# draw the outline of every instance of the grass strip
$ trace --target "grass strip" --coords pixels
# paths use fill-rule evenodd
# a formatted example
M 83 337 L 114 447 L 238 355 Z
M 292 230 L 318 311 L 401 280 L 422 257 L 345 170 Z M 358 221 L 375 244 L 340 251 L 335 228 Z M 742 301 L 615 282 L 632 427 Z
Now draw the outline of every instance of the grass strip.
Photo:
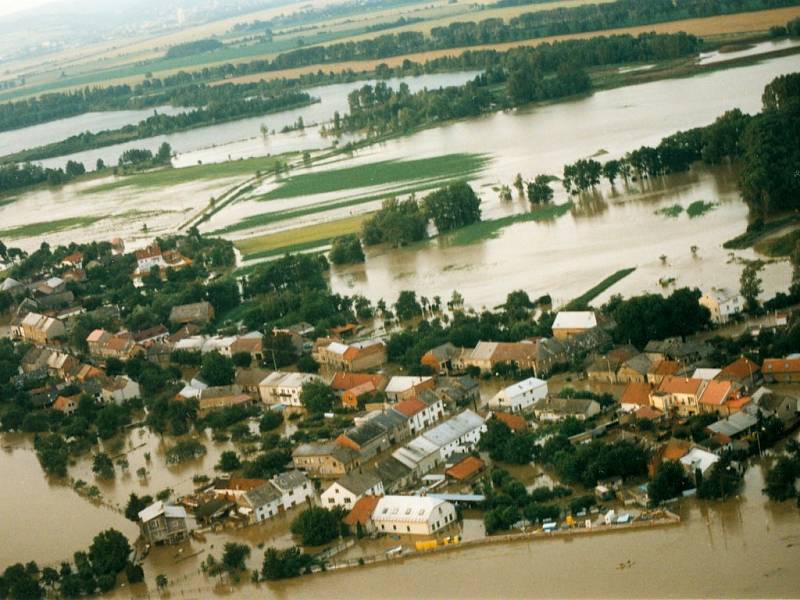
M 91 225 L 107 217 L 102 216 L 87 216 L 83 217 L 76 217 L 50 221 L 33 223 L 17 227 L 0 230 L 0 237 L 14 239 L 33 237 Z
M 615 284 L 619 281 L 626 277 L 637 269 L 633 267 L 620 270 L 614 273 L 581 295 L 569 302 L 564 308 L 566 310 L 585 310 L 589 307 L 589 303 L 595 298 Z
M 760 227 L 749 230 L 723 243 L 723 248 L 732 250 L 745 249 L 751 247 L 762 238 L 784 227 L 793 223 L 800 222 L 800 217 L 795 215 L 791 215 L 786 217 L 778 219 L 765 223 Z
M 755 245 L 755 250 L 770 257 L 778 257 L 791 255 L 800 242 L 800 229 L 775 238 L 762 241 Z
M 488 156 L 481 154 L 458 153 L 416 160 L 394 160 L 382 161 L 338 169 L 305 173 L 286 178 L 281 186 L 258 198 L 268 200 L 297 197 L 393 183 L 401 181 L 410 181 L 440 177 L 455 177 L 468 175 L 479 171 L 491 160 Z
M 562 204 L 545 206 L 526 213 L 515 214 L 504 217 L 482 221 L 462 228 L 447 236 L 448 241 L 453 245 L 466 245 L 487 239 L 495 239 L 503 228 L 519 223 L 553 220 L 567 213 L 573 206 L 572 201 Z

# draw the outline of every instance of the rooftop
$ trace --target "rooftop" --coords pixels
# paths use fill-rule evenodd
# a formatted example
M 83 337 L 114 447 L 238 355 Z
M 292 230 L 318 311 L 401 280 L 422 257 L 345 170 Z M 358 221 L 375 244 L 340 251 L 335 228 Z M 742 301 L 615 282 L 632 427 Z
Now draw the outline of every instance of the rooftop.
M 371 519 L 376 522 L 387 521 L 422 522 L 427 522 L 434 510 L 445 501 L 427 496 L 384 496 L 378 501 Z
M 440 448 L 454 441 L 466 434 L 484 425 L 484 421 L 482 417 L 470 410 L 466 410 L 439 425 L 420 435 Z
M 358 496 L 382 482 L 381 478 L 375 469 L 367 469 L 363 471 L 353 471 L 339 478 L 336 483 L 345 489 Z
M 484 461 L 479 458 L 472 456 L 468 456 L 445 471 L 445 475 L 457 480 L 462 481 L 468 479 L 480 471 L 485 467 Z
M 277 475 L 271 480 L 277 488 L 283 491 L 290 491 L 309 482 L 306 476 L 303 472 L 296 470 L 292 470 L 290 471 L 281 473 Z
M 597 326 L 597 322 L 596 317 L 593 311 L 560 311 L 556 316 L 554 323 L 553 321 L 552 329 L 591 329 Z
M 650 401 L 649 397 L 651 391 L 651 387 L 648 383 L 630 382 L 627 385 L 621 396 L 620 401 L 621 404 L 627 404 L 643 406 L 649 405 Z
M 343 520 L 346 525 L 353 527 L 358 523 L 364 525 L 368 523 L 381 497 L 371 495 L 367 495 L 358 499 L 350 512 Z

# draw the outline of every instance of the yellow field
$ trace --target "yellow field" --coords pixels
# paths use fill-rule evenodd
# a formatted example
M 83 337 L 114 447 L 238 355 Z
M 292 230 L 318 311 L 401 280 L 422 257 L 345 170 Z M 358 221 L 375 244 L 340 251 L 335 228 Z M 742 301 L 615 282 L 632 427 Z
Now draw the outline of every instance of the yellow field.
M 294 229 L 287 230 L 267 235 L 249 238 L 235 242 L 236 247 L 246 256 L 283 248 L 289 249 L 317 242 L 323 243 L 335 237 L 360 231 L 362 222 L 371 214 L 367 213 L 347 218 Z
M 731 15 L 691 19 L 650 25 L 547 37 L 499 44 L 474 46 L 410 54 L 382 59 L 325 64 L 255 74 L 227 80 L 225 82 L 246 82 L 298 76 L 303 74 L 320 70 L 336 73 L 347 70 L 357 71 L 374 69 L 378 64 L 386 64 L 391 67 L 400 66 L 406 59 L 417 62 L 446 56 L 456 56 L 470 50 L 495 49 L 501 51 L 520 46 L 537 46 L 544 43 L 574 39 L 582 39 L 619 34 L 629 34 L 636 35 L 644 32 L 673 33 L 682 31 L 692 34 L 709 37 L 736 34 L 765 32 L 773 25 L 783 25 L 790 20 L 800 16 L 800 7 L 792 7 Z

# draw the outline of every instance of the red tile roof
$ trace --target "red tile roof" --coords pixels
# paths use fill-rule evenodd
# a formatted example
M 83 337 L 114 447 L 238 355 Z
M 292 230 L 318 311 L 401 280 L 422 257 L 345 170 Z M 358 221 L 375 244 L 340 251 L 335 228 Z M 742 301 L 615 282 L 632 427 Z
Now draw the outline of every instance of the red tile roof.
M 657 375 L 673 375 L 679 371 L 680 367 L 680 363 L 676 361 L 666 360 L 662 360 L 652 366 L 648 372 Z
M 655 408 L 648 405 L 645 405 L 636 410 L 634 413 L 637 419 L 654 420 L 658 420 L 663 416 L 663 412 Z
M 473 456 L 469 456 L 458 463 L 446 470 L 445 475 L 454 479 L 462 481 L 469 478 L 477 473 L 485 467 L 485 463 L 479 458 Z
M 658 391 L 670 394 L 676 394 L 697 395 L 703 385 L 703 381 L 699 379 L 694 379 L 690 378 L 666 375 L 659 386 Z
M 736 380 L 742 380 L 760 372 L 760 368 L 757 364 L 745 357 L 741 357 L 721 370 L 721 374 Z
M 762 370 L 763 374 L 783 374 L 796 373 L 800 372 L 800 359 L 765 359 L 763 363 Z
M 698 401 L 698 402 L 703 404 L 717 406 L 722 405 L 725 401 L 733 392 L 732 384 L 728 381 L 724 381 L 710 380 Z
M 394 410 L 407 417 L 411 418 L 416 414 L 427 408 L 427 404 L 416 398 L 412 397 L 398 403 L 393 406 Z
M 684 456 L 689 452 L 691 446 L 689 442 L 673 438 L 668 441 L 665 446 L 662 447 L 661 451 L 661 455 L 664 460 L 678 460 Z
M 378 496 L 368 495 L 362 497 L 357 501 L 348 515 L 344 517 L 343 522 L 347 525 L 352 527 L 359 523 L 365 525 L 370 519 L 380 499 Z
M 520 415 L 502 412 L 495 412 L 494 417 L 499 421 L 504 423 L 513 431 L 525 431 L 528 427 L 527 421 Z
M 371 381 L 376 388 L 380 386 L 384 378 L 380 375 L 361 373 L 336 372 L 330 385 L 334 390 L 341 391 L 345 391 L 364 384 Z
M 634 382 L 630 382 L 626 387 L 622 394 L 620 401 L 621 404 L 630 404 L 642 406 L 648 406 L 650 402 L 649 398 L 651 390 L 651 386 L 646 383 Z

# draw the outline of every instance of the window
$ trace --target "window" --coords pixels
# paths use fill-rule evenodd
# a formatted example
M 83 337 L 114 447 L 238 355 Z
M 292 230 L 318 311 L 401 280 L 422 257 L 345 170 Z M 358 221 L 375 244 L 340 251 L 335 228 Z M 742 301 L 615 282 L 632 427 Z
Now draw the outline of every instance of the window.
M 333 504 L 335 503 L 335 499 L 334 498 L 330 498 L 328 499 L 329 503 L 329 504 Z
M 407 526 L 407 532 L 410 532 L 410 526 Z
M 397 530 L 397 526 L 395 525 L 392 526 L 394 531 L 395 531 Z

